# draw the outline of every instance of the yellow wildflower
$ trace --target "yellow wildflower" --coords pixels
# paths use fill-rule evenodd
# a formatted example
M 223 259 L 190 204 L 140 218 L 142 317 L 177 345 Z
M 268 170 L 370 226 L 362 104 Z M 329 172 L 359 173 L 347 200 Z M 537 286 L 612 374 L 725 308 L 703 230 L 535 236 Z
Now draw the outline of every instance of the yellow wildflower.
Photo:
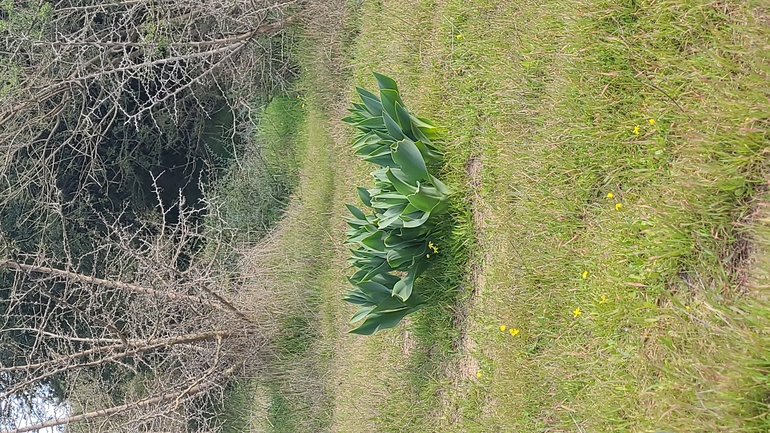
M 600 299 L 599 303 L 602 304 L 607 302 L 607 297 L 604 295 L 602 295 Z
M 655 125 L 655 121 L 656 123 L 655 119 L 651 118 L 648 121 L 650 125 Z
M 430 243 L 429 241 L 428 246 L 434 253 L 438 253 L 438 249 L 431 241 Z
M 426 254 L 426 258 L 430 258 L 430 254 Z
M 690 311 L 690 307 L 689 305 L 685 305 L 685 309 L 688 311 Z
M 633 130 L 633 132 L 635 135 L 639 135 L 640 133 L 640 129 L 639 125 L 636 125 Z
M 502 325 L 499 327 L 500 331 L 504 331 L 503 332 L 508 328 L 505 325 Z
M 618 211 L 622 209 L 623 205 L 620 203 L 616 203 L 615 205 L 615 209 Z
M 305 104 L 303 103 L 301 106 L 301 108 L 305 108 Z
M 515 336 L 520 332 L 519 329 L 513 328 L 512 327 L 509 331 L 509 332 L 511 336 Z
M 588 275 L 588 271 L 587 270 L 583 272 L 581 276 L 584 279 L 586 279 Z
M 606 197 L 609 199 L 610 199 L 614 198 L 614 194 L 611 192 L 609 192 Z
M 476 372 L 478 373 L 476 374 L 477 378 L 481 378 L 482 376 L 482 372 L 478 371 L 480 372 Z
M 578 316 L 582 314 L 580 307 L 578 307 L 572 312 L 573 316 L 573 317 L 577 318 Z
M 456 37 L 457 39 L 461 39 L 462 37 L 462 35 L 461 34 L 457 34 Z

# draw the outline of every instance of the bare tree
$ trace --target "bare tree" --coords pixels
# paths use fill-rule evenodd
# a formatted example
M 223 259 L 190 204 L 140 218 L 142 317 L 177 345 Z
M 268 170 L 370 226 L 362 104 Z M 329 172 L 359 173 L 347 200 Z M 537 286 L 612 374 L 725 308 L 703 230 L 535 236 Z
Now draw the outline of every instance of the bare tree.
M 126 207 L 104 212 L 97 200 L 124 184 L 130 161 L 149 156 L 136 148 L 150 128 L 160 138 L 189 125 L 191 116 L 210 116 L 212 93 L 225 100 L 232 111 L 249 111 L 248 97 L 259 89 L 280 85 L 289 63 L 274 42 L 292 21 L 290 13 L 299 0 L 60 0 L 48 2 L 29 0 L 0 4 L 0 431 L 17 432 L 77 424 L 82 431 L 215 431 L 220 425 L 215 413 L 228 379 L 258 370 L 262 350 L 276 326 L 268 311 L 255 311 L 240 291 L 241 278 L 217 251 L 226 241 L 223 230 L 203 233 L 201 203 L 187 203 L 178 189 L 158 186 L 159 173 L 152 173 L 155 214 L 127 217 Z M 39 407 L 64 402 L 67 414 L 49 419 Z M 22 411 L 38 412 L 34 422 L 19 423 Z M 103 152 L 109 140 L 124 140 L 114 153 Z M 5 221 L 12 221 L 22 230 L 11 239 Z M 216 220 L 213 208 L 205 218 Z
M 0 260 L 10 292 L 1 302 L 0 351 L 0 426 L 7 432 L 27 432 L 48 427 L 78 425 L 81 431 L 215 431 L 219 425 L 215 410 L 222 404 L 222 389 L 233 376 L 258 373 L 266 355 L 264 349 L 276 327 L 266 311 L 256 311 L 238 292 L 243 280 L 236 274 L 223 273 L 222 256 L 215 250 L 226 241 L 190 228 L 190 211 L 183 211 L 180 222 L 172 225 L 162 222 L 131 231 L 115 223 L 98 254 L 106 265 L 103 278 L 81 274 L 64 260 L 38 256 Z M 20 413 L 26 401 L 28 410 L 39 410 L 41 405 L 67 404 L 67 415 L 19 425 Z M 205 238 L 213 247 L 191 257 L 183 270 L 176 264 L 186 245 Z M 56 389 L 49 397 L 40 397 L 39 389 Z
M 184 122 L 192 106 L 204 106 L 210 89 L 218 89 L 229 96 L 233 108 L 244 106 L 246 101 L 233 95 L 253 95 L 255 88 L 279 85 L 287 66 L 285 56 L 274 49 L 272 39 L 292 21 L 287 15 L 298 0 L 62 0 L 55 2 L 15 2 L 4 12 L 0 29 L 0 77 L 5 83 L 0 90 L 0 179 L 4 180 L 6 196 L 22 190 L 19 185 L 36 185 L 35 195 L 49 201 L 58 192 L 46 190 L 51 182 L 39 183 L 38 179 L 54 177 L 57 163 L 69 158 L 85 184 L 91 182 L 106 190 L 109 182 L 104 178 L 98 149 L 109 130 L 118 124 L 138 128 L 149 123 L 158 128 L 172 128 Z M 86 157 L 78 164 L 72 153 Z M 32 160 L 29 164 L 20 169 L 20 160 Z

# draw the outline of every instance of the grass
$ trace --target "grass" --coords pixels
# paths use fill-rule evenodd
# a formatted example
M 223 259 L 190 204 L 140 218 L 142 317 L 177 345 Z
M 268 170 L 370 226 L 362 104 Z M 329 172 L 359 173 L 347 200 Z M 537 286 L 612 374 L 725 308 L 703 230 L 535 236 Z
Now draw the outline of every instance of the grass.
M 216 226 L 223 223 L 227 230 L 234 238 L 235 243 L 253 243 L 265 236 L 282 217 L 289 200 L 289 196 L 299 185 L 299 169 L 298 152 L 296 148 L 297 138 L 303 117 L 303 104 L 299 97 L 277 96 L 272 99 L 257 116 L 258 127 L 253 139 L 246 142 L 240 153 L 223 173 L 212 190 L 207 193 L 207 197 L 217 208 L 216 217 L 223 221 L 209 221 L 210 225 Z
M 300 232 L 287 238 L 325 252 L 313 265 L 319 310 L 308 320 L 319 328 L 312 354 L 326 400 L 326 428 L 332 431 L 501 431 L 760 432 L 770 430 L 768 332 L 768 175 L 766 167 L 769 128 L 770 14 L 761 2 L 569 0 L 537 2 L 381 1 L 347 7 L 349 19 L 334 21 L 333 32 L 309 32 L 309 40 L 323 49 L 305 52 L 304 91 L 309 100 L 324 101 L 309 112 L 331 140 L 324 139 L 326 189 L 302 188 L 300 206 L 319 206 L 326 213 L 312 224 L 286 223 Z M 337 107 L 349 104 L 353 84 L 373 89 L 372 69 L 396 78 L 407 106 L 446 128 L 446 180 L 458 193 L 440 247 L 442 260 L 420 283 L 434 302 L 396 329 L 365 338 L 345 334 L 351 309 L 342 304 L 346 251 L 341 246 L 345 203 L 356 203 L 355 186 L 366 185 L 369 167 L 352 159 Z M 304 176 L 318 176 L 318 155 L 305 160 Z

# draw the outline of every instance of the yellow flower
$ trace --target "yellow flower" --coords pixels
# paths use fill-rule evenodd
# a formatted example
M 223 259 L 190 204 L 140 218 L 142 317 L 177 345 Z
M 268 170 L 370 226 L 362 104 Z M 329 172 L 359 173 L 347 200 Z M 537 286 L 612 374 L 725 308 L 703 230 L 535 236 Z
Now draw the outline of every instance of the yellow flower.
M 615 209 L 618 211 L 622 209 L 623 205 L 620 203 L 616 203 L 615 205 Z
M 635 135 L 639 135 L 640 133 L 640 129 L 639 125 L 636 125 L 633 130 L 633 132 Z
M 482 376 L 482 372 L 478 371 L 480 372 L 476 372 L 478 373 L 476 374 L 477 378 L 481 378 Z
M 462 35 L 461 34 L 457 34 L 456 37 L 457 39 L 461 39 L 462 37 Z
M 431 241 L 430 243 L 429 241 L 428 246 L 434 253 L 438 253 L 438 249 Z
M 655 119 L 652 118 L 648 120 L 648 121 L 650 125 L 654 125 L 655 123 Z
M 573 316 L 573 317 L 577 318 L 578 316 L 582 314 L 582 310 L 581 312 L 580 307 L 578 307 L 572 312 Z
M 509 332 L 511 336 L 515 336 L 520 332 L 519 329 L 513 328 L 512 327 L 509 331 Z
M 688 311 L 690 311 L 690 307 L 689 305 L 685 305 L 685 309 Z
M 607 302 L 607 297 L 604 295 L 602 295 L 600 299 L 599 303 L 602 304 Z
M 301 106 L 301 108 L 305 108 L 305 104 L 303 103 Z
M 430 254 L 426 254 L 426 258 L 430 258 Z
M 505 325 L 502 325 L 499 327 L 500 331 L 504 331 L 503 332 L 508 328 Z
M 614 198 L 614 194 L 611 192 L 609 192 L 606 197 L 609 199 L 610 199 Z
M 588 275 L 588 271 L 587 270 L 583 272 L 581 276 L 582 276 L 583 279 L 586 279 Z

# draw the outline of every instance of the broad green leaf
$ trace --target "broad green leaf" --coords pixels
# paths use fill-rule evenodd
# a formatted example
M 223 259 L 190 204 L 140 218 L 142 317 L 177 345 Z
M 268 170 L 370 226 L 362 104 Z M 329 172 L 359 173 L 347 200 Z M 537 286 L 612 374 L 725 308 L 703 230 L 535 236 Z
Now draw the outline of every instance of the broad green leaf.
M 349 226 L 353 228 L 357 228 L 365 226 L 370 223 L 366 219 L 362 219 L 345 218 L 346 222 Z
M 423 256 L 426 252 L 426 247 L 423 242 L 423 245 L 390 249 L 387 253 L 387 260 L 391 268 L 398 269 L 407 263 L 411 264 L 415 258 Z
M 374 177 L 376 182 L 381 182 L 390 183 L 389 179 L 387 176 L 387 172 L 388 168 L 381 168 L 376 170 L 371 173 L 373 177 Z
M 363 131 L 368 132 L 372 129 L 380 130 L 384 130 L 384 125 L 382 117 L 371 117 L 373 118 L 368 118 L 361 121 L 355 124 L 354 126 L 359 129 Z
M 450 195 L 451 193 L 450 189 L 442 182 L 437 178 L 431 175 L 430 178 L 431 182 L 441 195 L 446 196 Z
M 413 140 L 417 140 L 417 138 L 413 132 L 413 129 L 411 121 L 411 116 L 402 104 L 396 101 L 395 106 L 396 117 L 395 119 L 401 127 L 404 134 Z
M 382 260 L 379 266 L 375 267 L 368 272 L 363 278 L 360 282 L 368 281 L 376 275 L 387 272 L 391 269 L 390 268 L 386 260 Z
M 389 207 L 399 205 L 408 205 L 408 200 L 407 202 L 406 196 L 398 192 L 390 192 L 384 193 L 385 192 L 372 196 L 372 203 L 376 203 L 376 207 L 380 207 L 382 205 Z
M 375 307 L 373 306 L 366 306 L 368 307 L 363 307 L 358 310 L 353 316 L 350 320 L 349 323 L 353 323 L 357 322 L 361 320 L 369 314 Z
M 399 298 L 403 301 L 408 300 L 412 293 L 415 279 L 420 275 L 430 266 L 430 262 L 421 257 L 415 259 L 406 276 L 394 285 L 393 291 L 393 295 Z
M 382 105 L 378 97 L 372 93 L 362 88 L 357 87 L 356 89 L 358 93 L 366 107 L 368 112 L 376 116 L 380 116 L 382 112 Z
M 383 215 L 378 223 L 378 229 L 382 230 L 389 229 L 396 229 L 402 227 L 403 224 L 400 218 L 400 214 L 396 213 L 395 214 Z
M 384 240 L 385 245 L 394 249 L 399 249 L 410 248 L 418 246 L 425 244 L 424 239 L 417 239 L 404 237 L 400 235 L 401 230 L 393 232 L 385 237 Z
M 365 230 L 361 232 L 349 237 L 342 245 L 361 244 L 363 240 L 364 239 L 372 234 L 371 233 Z
M 389 207 L 386 211 L 381 214 L 380 218 L 387 218 L 395 215 L 396 216 L 400 215 L 404 209 L 406 207 L 407 203 L 403 203 Z
M 411 116 L 412 120 L 413 130 L 416 126 L 416 128 L 431 141 L 440 139 L 439 129 L 435 126 L 431 124 L 426 120 L 415 116 Z
M 388 179 L 399 193 L 406 195 L 407 197 L 417 192 L 418 190 L 417 186 L 413 185 L 408 182 L 408 178 L 401 170 L 393 168 L 388 168 L 385 172 Z
M 432 228 L 433 224 L 423 224 L 422 226 L 415 228 L 402 228 L 395 232 L 398 236 L 406 240 L 418 240 L 416 239 L 424 240 Z
M 349 333 L 363 335 L 370 335 L 380 330 L 386 329 L 394 327 L 408 314 L 416 310 L 416 308 L 406 308 L 396 311 L 384 313 L 370 313 L 362 325 L 349 331 Z
M 400 280 L 400 277 L 387 273 L 383 273 L 377 275 L 373 277 L 371 281 L 381 284 L 387 288 L 391 288 L 396 282 Z M 390 296 L 390 289 L 387 290 Z
M 361 242 L 364 245 L 374 250 L 379 251 L 385 251 L 386 249 L 383 239 L 383 234 L 381 231 L 377 231 L 362 239 Z
M 443 158 L 442 153 L 436 150 L 436 149 L 422 141 L 416 141 L 415 143 L 426 162 L 431 163 L 437 162 L 441 162 Z
M 391 297 L 391 290 L 384 285 L 377 282 L 370 281 L 358 283 L 357 287 L 360 291 L 377 305 L 378 305 L 387 299 Z
M 374 132 L 370 132 L 360 136 L 352 146 L 355 150 L 356 149 L 362 146 L 377 143 L 381 141 L 381 138 Z
M 366 220 L 366 216 L 358 207 L 348 204 L 346 204 L 346 206 L 351 213 L 358 219 L 356 220 Z
M 369 207 L 371 207 L 371 196 L 369 192 L 366 188 L 361 187 L 357 187 L 357 191 L 360 199 L 361 199 L 362 203 Z
M 441 201 L 442 196 L 437 193 L 434 194 L 425 187 L 418 183 L 418 188 L 416 192 L 407 196 L 408 202 L 418 209 L 427 212 L 431 212 Z M 435 191 L 435 187 L 430 189 Z
M 356 305 L 361 306 L 371 306 L 373 307 L 377 305 L 374 304 L 366 297 L 361 294 L 351 291 L 343 297 L 343 301 Z
M 356 116 L 350 115 L 352 116 L 348 116 L 341 118 L 342 122 L 349 124 L 354 125 L 356 124 L 362 120 L 361 116 Z
M 398 88 L 396 82 L 391 78 L 373 71 L 373 74 L 377 81 L 378 85 L 380 89 L 389 89 L 398 92 Z
M 372 154 L 364 156 L 362 159 L 366 161 L 380 166 L 387 167 L 393 167 L 398 165 L 393 160 L 392 156 L 392 152 L 388 148 L 384 148 L 386 149 L 376 151 Z
M 387 113 L 393 120 L 397 119 L 396 106 L 397 103 L 403 104 L 398 93 L 398 92 L 392 90 L 384 89 L 380 91 L 383 107 L 383 113 Z M 400 131 L 400 125 L 399 128 Z
M 429 175 L 422 155 L 413 141 L 408 139 L 404 139 L 391 146 L 392 158 L 395 163 L 401 166 L 401 170 L 407 177 L 410 182 L 416 182 L 424 179 L 427 180 Z
M 402 140 L 407 137 L 405 137 L 400 127 L 387 111 L 383 111 L 382 118 L 385 126 L 388 132 L 394 139 L 398 140 Z
M 363 158 L 371 155 L 375 154 L 384 150 L 389 150 L 389 146 L 385 149 L 381 142 L 376 143 L 367 144 L 357 148 L 354 152 L 355 155 Z
M 389 143 L 387 144 L 397 141 L 396 139 L 387 133 L 388 132 L 377 130 L 373 130 L 375 131 L 372 131 L 380 140 Z
M 418 211 L 418 212 L 413 213 L 408 216 L 402 215 L 401 219 L 404 228 L 414 228 L 419 227 L 426 223 L 431 215 L 431 213 L 429 212 Z

